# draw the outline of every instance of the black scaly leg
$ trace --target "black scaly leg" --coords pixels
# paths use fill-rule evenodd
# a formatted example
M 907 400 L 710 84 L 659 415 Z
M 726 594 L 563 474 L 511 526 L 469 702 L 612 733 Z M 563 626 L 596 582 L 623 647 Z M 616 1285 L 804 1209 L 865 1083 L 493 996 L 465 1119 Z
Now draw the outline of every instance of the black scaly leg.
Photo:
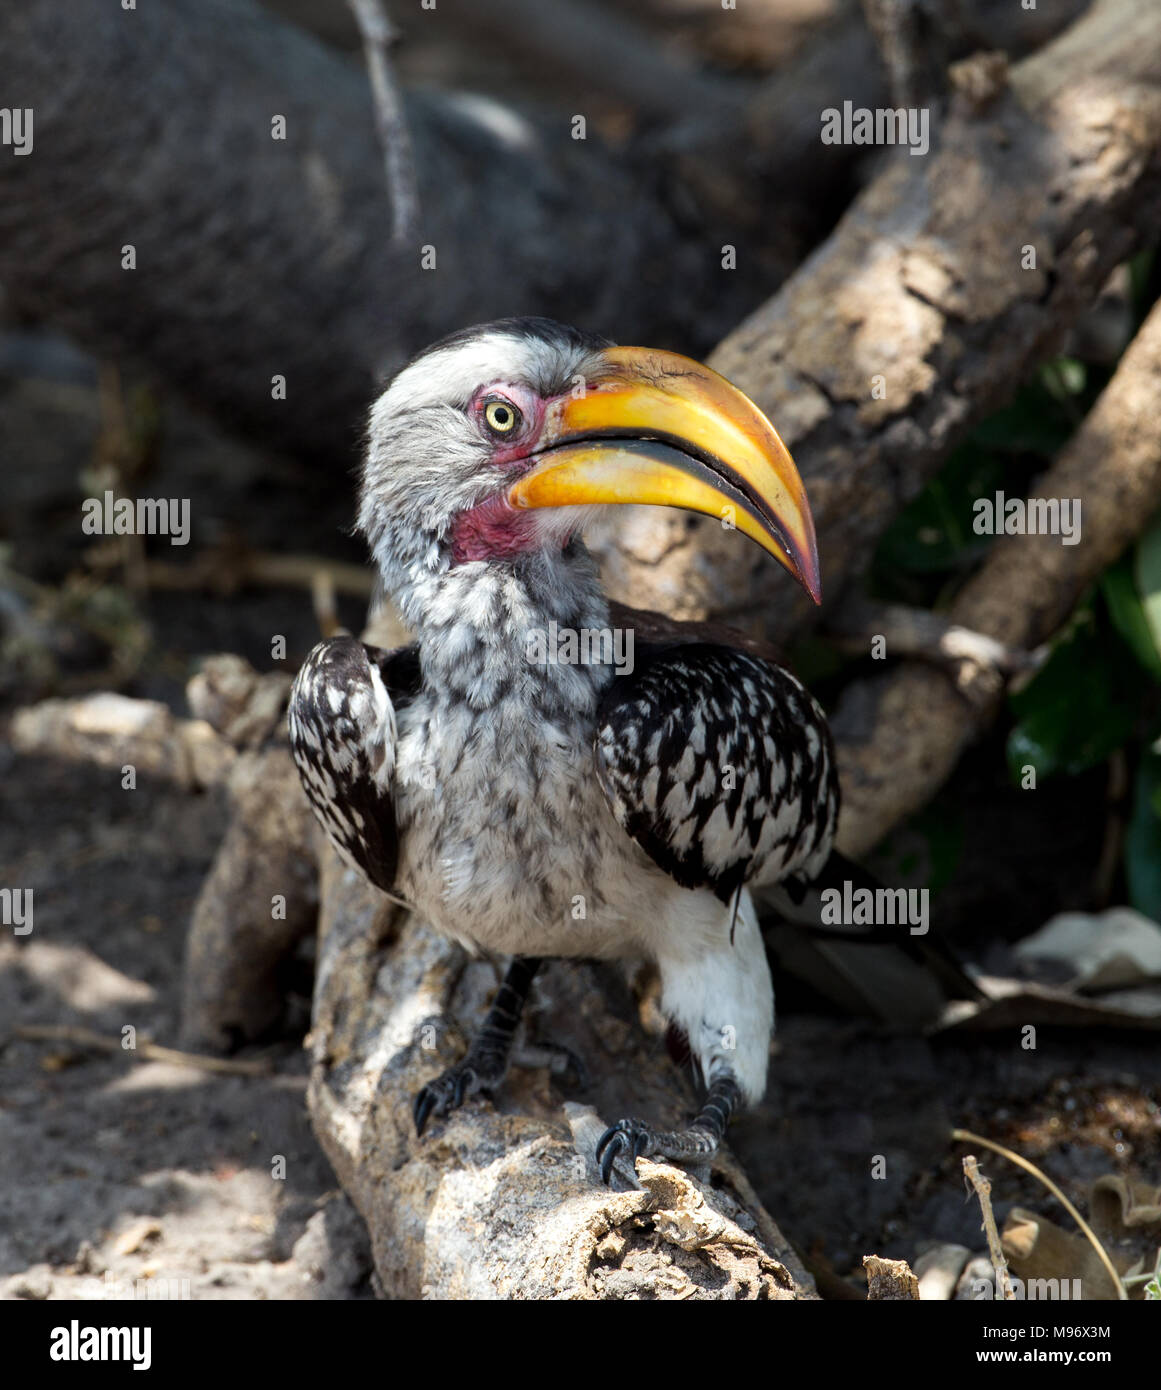
M 732 1074 L 725 1072 L 718 1075 L 711 1083 L 700 1111 L 688 1129 L 674 1132 L 657 1132 L 643 1121 L 632 1119 L 621 1120 L 603 1134 L 597 1145 L 596 1156 L 603 1182 L 609 1185 L 615 1160 L 625 1154 L 635 1161 L 640 1156 L 668 1158 L 683 1161 L 703 1161 L 711 1157 L 719 1147 L 733 1112 L 741 1098 L 740 1089 Z
M 461 1105 L 468 1096 L 498 1086 L 505 1076 L 513 1042 L 531 985 L 542 963 L 540 958 L 518 956 L 513 958 L 484 1022 L 463 1060 L 447 1070 L 417 1093 L 412 1107 L 417 1134 L 421 1136 L 431 1114 L 442 1116 Z

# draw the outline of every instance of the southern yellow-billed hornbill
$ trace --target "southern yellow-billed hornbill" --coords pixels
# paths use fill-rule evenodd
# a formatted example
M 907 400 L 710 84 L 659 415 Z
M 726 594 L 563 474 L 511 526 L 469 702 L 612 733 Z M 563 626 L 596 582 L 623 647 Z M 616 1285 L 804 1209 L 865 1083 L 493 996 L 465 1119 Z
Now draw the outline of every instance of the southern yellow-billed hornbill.
M 612 642 L 588 640 L 587 661 L 558 660 L 545 635 L 605 633 L 629 620 L 607 601 L 579 535 L 593 509 L 611 503 L 661 504 L 719 516 L 763 547 L 818 600 L 819 574 L 813 525 L 801 479 L 774 428 L 744 395 L 706 367 L 669 352 L 620 347 L 543 319 L 511 319 L 462 331 L 425 350 L 397 375 L 372 409 L 358 518 L 383 581 L 417 638 L 412 646 L 388 653 L 344 636 L 319 644 L 298 673 L 288 717 L 295 760 L 319 820 L 346 859 L 466 947 L 515 957 L 482 1031 L 463 1061 L 419 1092 L 416 1127 L 501 1082 L 526 993 L 542 957 L 649 958 L 659 967 L 664 1013 L 686 1035 L 709 1091 L 690 1129 L 661 1134 L 639 1119 L 620 1120 L 597 1146 L 605 1180 L 618 1153 L 697 1159 L 715 1151 L 735 1105 L 762 1097 L 773 1021 L 773 990 L 750 890 L 811 880 L 829 857 L 839 801 L 831 741 L 823 713 L 793 675 L 750 650 L 672 623 L 636 629 L 631 673 L 615 665 Z

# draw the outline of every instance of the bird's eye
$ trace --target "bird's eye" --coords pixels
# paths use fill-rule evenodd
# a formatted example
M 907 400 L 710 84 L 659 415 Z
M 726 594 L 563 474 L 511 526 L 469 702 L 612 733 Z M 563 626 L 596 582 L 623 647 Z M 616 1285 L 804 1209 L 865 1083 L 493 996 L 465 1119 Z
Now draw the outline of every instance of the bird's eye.
M 487 402 L 484 409 L 484 417 L 487 427 L 492 433 L 502 436 L 510 435 L 518 427 L 521 418 L 519 410 L 508 401 L 498 399 Z

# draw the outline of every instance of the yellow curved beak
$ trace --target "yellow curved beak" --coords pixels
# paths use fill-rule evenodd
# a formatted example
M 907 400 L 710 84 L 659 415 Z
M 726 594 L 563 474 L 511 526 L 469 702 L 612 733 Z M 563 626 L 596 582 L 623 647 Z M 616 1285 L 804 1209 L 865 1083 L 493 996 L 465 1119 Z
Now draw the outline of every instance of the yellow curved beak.
M 713 516 L 757 542 L 797 579 L 817 603 L 821 596 L 818 556 L 813 521 L 801 477 L 772 424 L 749 398 L 714 371 L 680 354 L 629 347 L 607 349 L 600 379 L 586 385 L 582 393 L 558 400 L 549 407 L 537 463 L 510 488 L 507 499 L 514 507 L 537 508 L 633 503 L 670 506 Z

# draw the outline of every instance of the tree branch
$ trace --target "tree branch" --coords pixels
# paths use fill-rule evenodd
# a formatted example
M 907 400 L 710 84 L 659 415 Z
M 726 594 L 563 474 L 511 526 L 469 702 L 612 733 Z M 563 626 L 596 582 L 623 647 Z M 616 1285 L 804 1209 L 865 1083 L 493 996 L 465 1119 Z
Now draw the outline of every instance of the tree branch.
M 1009 398 L 1020 382 L 1058 346 L 1114 270 L 1161 224 L 1161 30 L 1150 0 L 1100 0 L 1084 18 L 1040 53 L 1011 69 L 1009 86 L 991 54 L 952 69 L 956 99 L 928 156 L 896 158 L 858 198 L 830 237 L 774 297 L 726 338 L 709 361 L 746 391 L 774 421 L 803 473 L 818 528 L 825 594 L 832 602 L 865 566 L 890 519 L 918 493 L 975 423 Z M 809 598 L 788 589 L 783 571 L 756 558 L 738 534 L 655 509 L 621 517 L 596 540 L 614 596 L 684 617 L 714 616 L 760 629 L 782 642 L 815 620 Z
M 413 162 L 411 141 L 403 111 L 402 98 L 389 62 L 389 49 L 399 36 L 390 22 L 381 0 L 348 0 L 361 34 L 374 100 L 379 137 L 383 150 L 387 186 L 391 193 L 392 213 L 392 240 L 403 243 L 412 242 L 417 231 L 419 214 L 418 190 Z
M 1038 498 L 1082 498 L 1082 527 L 1077 545 L 1062 545 L 1058 535 L 1004 536 L 952 604 L 948 619 L 1010 647 L 1027 648 L 1042 644 L 1062 625 L 1087 587 L 1118 557 L 1161 505 L 1161 437 L 1156 426 L 1157 403 L 1161 398 L 1161 306 L 1156 306 L 1125 353 L 1111 381 L 1061 455 L 1035 488 Z M 906 664 L 888 676 L 848 687 L 833 718 L 843 790 L 843 813 L 838 836 L 845 852 L 857 858 L 904 818 L 927 802 L 950 774 L 964 750 L 997 715 L 1003 691 L 999 690 L 969 705 L 943 675 L 927 666 Z
M 844 200 L 861 147 L 837 147 L 820 160 L 818 111 L 844 94 L 874 103 L 884 88 L 864 25 L 841 25 L 789 71 L 734 105 L 722 85 L 659 55 L 646 66 L 641 111 L 651 118 L 684 122 L 672 139 L 613 153 L 593 133 L 574 141 L 566 112 L 528 118 L 510 103 L 458 93 L 406 92 L 397 126 L 413 138 L 425 241 L 438 256 L 435 269 L 423 269 L 417 249 L 383 235 L 406 198 L 391 207 L 365 79 L 343 57 L 247 0 L 175 0 L 130 11 L 52 0 L 0 7 L 0 46 L 11 72 L 4 100 L 36 112 L 33 155 L 0 160 L 0 282 L 21 310 L 47 318 L 102 355 L 136 361 L 228 425 L 292 453 L 323 458 L 346 471 L 376 378 L 440 334 L 482 319 L 516 313 L 546 314 L 630 341 L 669 343 L 702 353 L 771 290 L 825 230 Z M 618 41 L 594 80 L 625 96 L 646 39 L 606 16 Z M 979 13 L 1023 43 L 1035 42 L 1080 0 L 1012 23 L 1010 0 L 984 0 Z M 520 34 L 542 46 L 561 19 L 556 9 Z M 491 7 L 453 7 L 461 25 L 495 23 Z M 721 242 L 740 244 L 742 273 L 721 270 Z M 587 32 L 587 11 L 571 11 L 573 28 Z M 271 394 L 274 375 L 286 376 L 285 399 Z M 125 246 L 135 249 L 136 270 L 121 268 Z M 274 139 L 273 118 L 285 118 L 285 139 Z M 591 50 L 570 35 L 570 54 Z

